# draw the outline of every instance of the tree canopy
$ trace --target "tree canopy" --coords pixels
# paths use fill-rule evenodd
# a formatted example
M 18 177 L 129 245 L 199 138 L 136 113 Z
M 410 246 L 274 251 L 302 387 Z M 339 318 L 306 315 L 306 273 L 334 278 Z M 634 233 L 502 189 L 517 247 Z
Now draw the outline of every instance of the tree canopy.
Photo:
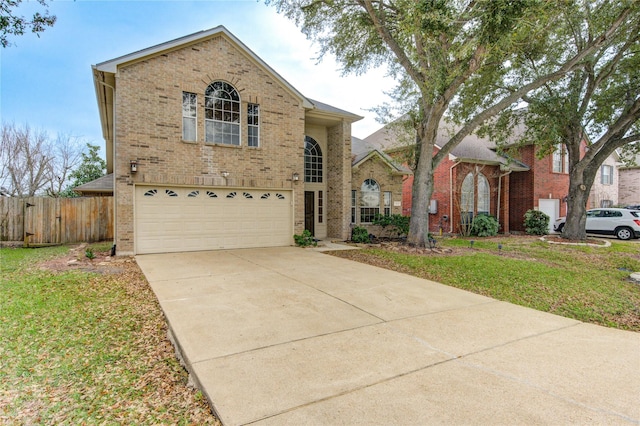
M 519 61 L 529 57 L 542 61 L 545 45 L 554 38 L 553 29 L 558 7 L 565 1 L 529 0 L 397 0 L 267 0 L 287 16 L 295 20 L 305 34 L 320 45 L 320 55 L 332 53 L 342 65 L 344 72 L 363 73 L 370 67 L 387 64 L 391 73 L 399 82 L 396 98 L 415 129 L 417 144 L 410 229 L 407 241 L 411 244 L 424 246 L 428 236 L 428 208 L 433 189 L 433 173 L 435 168 L 463 139 L 486 121 L 518 101 L 527 94 L 583 65 L 583 60 L 621 31 L 628 11 L 612 16 L 608 26 L 593 34 L 580 51 L 554 62 L 552 66 L 533 70 L 528 76 L 520 73 Z M 446 135 L 447 142 L 435 148 L 441 122 L 445 116 L 457 116 L 462 124 L 454 135 Z M 474 92 L 464 89 L 473 85 L 478 89 Z M 517 84 L 509 84 L 519 77 Z
M 0 0 L 0 44 L 4 49 L 12 44 L 9 40 L 10 35 L 21 36 L 28 30 L 37 35 L 55 24 L 56 16 L 49 14 L 48 10 L 45 10 L 44 15 L 36 11 L 33 15 L 29 17 L 22 16 L 17 14 L 17 10 L 22 2 L 22 0 Z M 37 2 L 46 8 L 47 4 L 46 0 L 37 0 Z
M 623 31 L 613 34 L 607 42 L 583 59 L 582 65 L 558 80 L 548 82 L 542 87 L 524 96 L 526 108 L 511 106 L 501 113 L 498 119 L 483 128 L 495 140 L 504 143 L 510 139 L 512 129 L 522 123 L 525 131 L 519 135 L 520 143 L 537 144 L 540 158 L 555 152 L 567 152 L 570 182 L 567 198 L 568 215 L 563 235 L 571 239 L 585 239 L 586 204 L 599 167 L 614 151 L 622 149 L 629 152 L 640 152 L 640 146 L 636 143 L 640 138 L 640 37 L 640 5 L 636 2 L 616 2 L 584 0 L 561 4 L 552 39 L 548 39 L 534 60 L 531 56 L 521 59 L 514 83 L 520 81 L 533 72 L 552 69 L 554 65 L 577 53 L 587 45 L 594 35 L 606 30 L 614 17 L 624 16 Z

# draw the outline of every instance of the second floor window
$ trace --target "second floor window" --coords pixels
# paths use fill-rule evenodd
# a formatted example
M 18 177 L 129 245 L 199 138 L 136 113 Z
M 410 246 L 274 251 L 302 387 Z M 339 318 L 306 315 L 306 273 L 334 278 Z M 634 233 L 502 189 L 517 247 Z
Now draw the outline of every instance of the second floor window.
M 185 141 L 197 141 L 197 94 L 188 92 L 183 92 L 182 97 L 182 139 Z
M 249 147 L 259 147 L 259 105 L 250 103 L 248 105 L 247 123 L 248 125 L 248 136 L 247 143 Z
M 607 185 L 612 185 L 613 183 L 613 166 L 609 165 L 602 165 L 601 168 L 601 183 Z
M 231 85 L 225 82 L 217 81 L 209 85 L 205 92 L 205 142 L 240 146 L 240 98 L 236 89 Z
M 569 174 L 569 158 L 568 153 L 565 146 L 562 145 L 556 149 L 553 154 L 552 161 L 552 171 L 555 173 L 560 173 Z

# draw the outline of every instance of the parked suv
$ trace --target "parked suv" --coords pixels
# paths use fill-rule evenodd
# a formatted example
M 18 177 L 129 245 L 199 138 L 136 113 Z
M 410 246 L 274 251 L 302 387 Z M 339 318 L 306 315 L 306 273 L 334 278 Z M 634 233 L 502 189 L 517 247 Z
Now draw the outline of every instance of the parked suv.
M 634 238 L 640 238 L 640 211 L 616 208 L 600 208 L 587 211 L 586 225 L 585 227 L 588 234 L 610 235 L 622 240 L 628 240 Z M 566 217 L 559 217 L 554 224 L 554 230 L 557 232 L 562 232 L 566 221 Z

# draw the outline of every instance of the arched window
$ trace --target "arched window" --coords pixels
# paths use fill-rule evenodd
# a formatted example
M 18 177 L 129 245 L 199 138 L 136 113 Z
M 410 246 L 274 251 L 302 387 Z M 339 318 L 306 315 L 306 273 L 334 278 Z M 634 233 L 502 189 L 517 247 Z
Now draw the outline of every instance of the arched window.
M 472 173 L 468 173 L 462 184 L 461 189 L 460 210 L 463 222 L 470 221 L 473 216 L 475 200 L 474 181 L 474 177 Z
M 479 173 L 475 175 L 472 173 L 468 173 L 463 181 L 461 186 L 460 203 L 460 212 L 463 223 L 469 223 L 475 215 L 482 214 L 490 214 L 490 187 L 489 182 L 483 174 Z
M 489 183 L 487 179 L 484 175 L 480 174 L 479 173 L 477 181 L 477 191 L 478 195 L 477 208 L 476 207 L 477 214 L 484 214 L 488 215 L 490 212 L 490 194 Z
M 371 223 L 376 215 L 380 213 L 380 186 L 374 179 L 366 179 L 361 186 L 360 195 L 360 223 Z
M 205 92 L 205 141 L 211 143 L 233 145 L 240 146 L 240 98 L 236 89 L 228 83 L 221 81 L 215 81 L 208 86 Z
M 305 139 L 304 159 L 305 163 L 304 170 L 305 182 L 312 183 L 323 183 L 323 165 L 322 152 L 320 146 L 313 138 L 307 136 Z

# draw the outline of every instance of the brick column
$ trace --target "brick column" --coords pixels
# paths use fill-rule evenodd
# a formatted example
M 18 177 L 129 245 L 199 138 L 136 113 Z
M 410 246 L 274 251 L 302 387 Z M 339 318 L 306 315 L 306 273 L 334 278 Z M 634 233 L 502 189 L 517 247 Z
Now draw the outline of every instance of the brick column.
M 350 228 L 350 202 L 351 180 L 351 124 L 345 121 L 328 129 L 327 176 L 327 237 L 345 240 L 349 238 Z

